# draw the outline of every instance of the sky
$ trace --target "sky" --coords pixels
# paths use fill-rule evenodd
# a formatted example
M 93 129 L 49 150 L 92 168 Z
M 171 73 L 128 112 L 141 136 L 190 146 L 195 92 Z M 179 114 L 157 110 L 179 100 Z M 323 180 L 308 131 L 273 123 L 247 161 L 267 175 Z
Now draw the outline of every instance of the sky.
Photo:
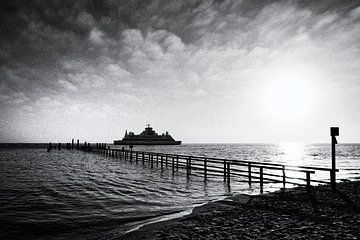
M 149 122 L 158 133 L 168 131 L 176 139 L 188 143 L 233 143 L 330 142 L 329 127 L 340 126 L 339 142 L 360 142 L 360 1 L 312 1 L 208 0 L 199 1 L 159 0 L 148 1 L 136 0 L 119 1 L 113 0 L 40 0 L 26 1 L 1 1 L 0 26 L 0 142 L 69 142 L 73 138 L 91 142 L 110 142 L 123 137 L 125 130 L 140 133 Z

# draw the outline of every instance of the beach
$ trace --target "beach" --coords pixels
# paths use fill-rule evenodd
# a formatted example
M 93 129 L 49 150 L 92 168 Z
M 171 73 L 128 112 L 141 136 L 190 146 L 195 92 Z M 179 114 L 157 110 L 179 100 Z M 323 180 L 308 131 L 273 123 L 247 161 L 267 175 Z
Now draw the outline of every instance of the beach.
M 309 193 L 306 188 L 301 187 L 259 195 L 251 195 L 239 194 L 220 201 L 211 202 L 205 205 L 195 208 L 191 214 L 181 218 L 153 224 L 145 226 L 137 231 L 131 232 L 120 239 L 360 239 L 360 181 L 349 181 L 337 184 L 337 188 L 334 192 L 327 185 L 312 187 Z

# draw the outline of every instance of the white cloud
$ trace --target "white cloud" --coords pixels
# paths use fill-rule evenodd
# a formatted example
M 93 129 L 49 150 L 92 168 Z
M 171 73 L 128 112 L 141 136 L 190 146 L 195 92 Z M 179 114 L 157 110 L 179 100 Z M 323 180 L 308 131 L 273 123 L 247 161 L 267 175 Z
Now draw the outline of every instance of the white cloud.
M 77 17 L 77 19 L 76 19 L 79 25 L 85 28 L 90 29 L 94 27 L 95 23 L 95 21 L 92 15 L 86 12 L 81 12 Z
M 64 90 L 71 91 L 73 92 L 78 90 L 76 86 L 72 83 L 68 81 L 61 79 L 59 79 L 58 83 L 64 88 L 66 89 Z
M 103 34 L 104 36 L 103 32 L 102 32 L 96 28 L 92 29 L 89 35 L 89 40 L 93 43 L 97 45 L 104 45 L 105 41 L 104 43 Z

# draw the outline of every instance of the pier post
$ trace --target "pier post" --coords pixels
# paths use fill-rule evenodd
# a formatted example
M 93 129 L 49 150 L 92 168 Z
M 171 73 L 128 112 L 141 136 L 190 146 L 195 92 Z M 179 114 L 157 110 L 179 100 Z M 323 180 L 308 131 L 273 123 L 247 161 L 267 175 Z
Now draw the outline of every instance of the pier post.
M 142 163 L 144 166 L 145 156 L 144 152 L 142 152 L 142 153 Z
M 263 193 L 263 168 L 261 165 L 260 170 L 260 192 Z
M 307 192 L 310 193 L 311 181 L 310 177 L 310 173 L 308 170 L 306 173 L 306 182 Z
M 192 166 L 192 160 L 190 155 L 189 157 L 189 176 L 191 174 Z
M 89 142 L 88 145 L 88 151 L 91 151 L 91 147 Z
M 74 148 L 74 139 L 72 139 L 72 143 L 71 147 L 72 151 Z
M 87 142 L 85 140 L 83 150 L 86 151 Z
M 179 166 L 179 157 L 177 155 L 176 162 L 176 169 L 178 172 Z
M 81 149 L 80 148 L 80 143 L 78 138 L 77 140 L 77 150 Z
M 188 178 L 190 173 L 189 172 L 189 158 L 186 158 L 186 168 L 187 176 Z
M 252 172 L 251 167 L 251 163 L 248 163 L 248 181 L 249 187 L 251 187 L 252 181 L 252 174 L 251 176 Z
M 168 164 L 168 155 L 166 153 L 165 158 L 165 165 L 167 168 Z
M 61 143 L 58 143 L 58 149 L 60 152 L 61 148 Z
M 230 173 L 231 175 L 230 170 L 230 163 L 227 163 L 227 183 L 230 187 Z
M 159 157 L 157 153 L 156 155 L 156 166 L 158 166 L 158 157 Z
M 52 149 L 52 145 L 50 141 L 47 149 L 47 152 L 50 152 Z
M 227 166 L 226 160 L 224 160 L 223 174 L 224 176 L 224 183 L 226 180 Z
M 204 181 L 206 181 L 207 177 L 207 158 L 204 158 Z
M 138 163 L 138 152 L 136 152 L 136 163 Z
M 339 136 L 339 128 L 337 127 L 332 127 L 330 128 L 331 142 L 331 148 L 332 164 L 332 168 L 330 172 L 331 183 L 331 187 L 334 191 L 336 188 L 336 163 L 335 152 L 336 154 L 335 146 L 337 143 L 336 136 Z
M 172 173 L 176 172 L 175 171 L 174 161 L 174 157 L 172 157 Z
M 163 155 L 161 155 L 161 169 L 163 169 Z
M 133 154 L 133 149 L 132 151 L 133 147 L 132 145 L 128 146 L 130 147 L 130 162 L 132 162 Z
M 285 167 L 286 166 L 282 166 L 283 181 L 283 187 L 285 190 L 286 182 Z
M 151 168 L 153 168 L 153 154 L 149 155 L 151 156 Z
M 187 175 L 189 176 L 191 173 L 191 157 L 190 156 L 186 159 L 187 161 Z

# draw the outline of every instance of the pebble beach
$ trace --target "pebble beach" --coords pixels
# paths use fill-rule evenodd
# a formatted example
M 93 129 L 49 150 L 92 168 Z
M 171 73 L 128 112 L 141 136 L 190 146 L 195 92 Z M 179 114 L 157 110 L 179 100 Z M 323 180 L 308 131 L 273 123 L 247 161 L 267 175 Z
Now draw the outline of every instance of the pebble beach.
M 360 239 L 360 181 L 338 183 L 335 191 L 331 190 L 329 186 L 320 186 L 312 187 L 310 192 L 303 187 L 281 190 L 276 192 L 257 195 L 249 195 L 239 194 L 220 201 L 211 202 L 200 207 L 195 208 L 191 214 L 181 218 L 147 225 L 136 231 L 128 233 L 123 239 L 249 239 Z

